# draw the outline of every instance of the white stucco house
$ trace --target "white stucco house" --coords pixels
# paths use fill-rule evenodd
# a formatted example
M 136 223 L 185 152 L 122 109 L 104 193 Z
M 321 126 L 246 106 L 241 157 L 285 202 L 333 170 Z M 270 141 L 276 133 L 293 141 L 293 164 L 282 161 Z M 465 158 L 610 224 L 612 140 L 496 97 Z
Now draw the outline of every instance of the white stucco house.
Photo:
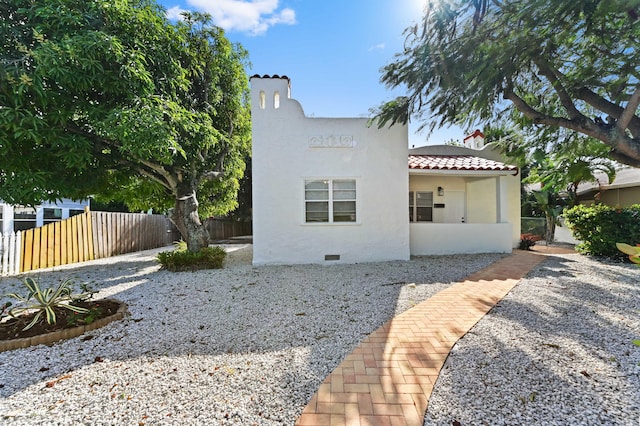
M 7 234 L 17 231 L 29 229 L 42 226 L 46 224 L 65 219 L 83 212 L 85 208 L 89 206 L 89 199 L 77 201 L 69 199 L 62 199 L 55 202 L 46 202 L 34 207 L 11 205 L 0 200 L 0 233 Z
M 251 77 L 253 208 L 253 264 L 346 263 L 409 259 L 411 255 L 498 252 L 509 252 L 518 245 L 520 237 L 520 177 L 517 167 L 502 163 L 499 156 L 488 147 L 481 149 L 484 139 L 476 135 L 464 143 L 471 147 L 431 146 L 408 150 L 408 127 L 400 125 L 380 129 L 369 125 L 367 118 L 313 118 L 305 116 L 302 106 L 291 97 L 289 77 L 283 76 L 256 76 Z

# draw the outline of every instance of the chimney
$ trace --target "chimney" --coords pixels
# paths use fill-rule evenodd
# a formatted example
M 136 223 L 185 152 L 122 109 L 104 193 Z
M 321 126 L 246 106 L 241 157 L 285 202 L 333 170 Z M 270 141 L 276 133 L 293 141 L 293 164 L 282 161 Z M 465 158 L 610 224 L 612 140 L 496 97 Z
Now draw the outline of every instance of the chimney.
M 463 143 L 464 147 L 472 149 L 481 150 L 484 146 L 485 135 L 478 129 L 476 129 L 473 133 L 469 135 L 464 138 Z

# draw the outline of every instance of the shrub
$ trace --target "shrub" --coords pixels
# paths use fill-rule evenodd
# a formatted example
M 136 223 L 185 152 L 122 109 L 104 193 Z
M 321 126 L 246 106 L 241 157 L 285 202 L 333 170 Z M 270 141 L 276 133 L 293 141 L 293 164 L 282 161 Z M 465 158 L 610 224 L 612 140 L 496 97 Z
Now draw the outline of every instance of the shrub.
M 519 249 L 522 250 L 531 250 L 531 246 L 532 247 L 536 244 L 536 240 L 532 237 L 528 236 L 525 236 L 520 240 L 519 245 Z
M 564 216 L 569 227 L 577 240 L 583 241 L 575 247 L 579 252 L 590 255 L 613 257 L 621 260 L 626 258 L 616 247 L 617 242 L 625 243 L 633 246 L 640 241 L 640 205 L 622 208 L 615 208 L 600 204 L 587 207 L 580 204 L 564 212 Z
M 207 247 L 195 252 L 184 250 L 179 247 L 175 250 L 162 252 L 158 254 L 157 259 L 161 265 L 162 269 L 166 269 L 173 272 L 188 271 L 193 271 L 203 269 L 218 269 L 222 268 L 227 254 L 223 248 L 217 246 L 215 247 Z

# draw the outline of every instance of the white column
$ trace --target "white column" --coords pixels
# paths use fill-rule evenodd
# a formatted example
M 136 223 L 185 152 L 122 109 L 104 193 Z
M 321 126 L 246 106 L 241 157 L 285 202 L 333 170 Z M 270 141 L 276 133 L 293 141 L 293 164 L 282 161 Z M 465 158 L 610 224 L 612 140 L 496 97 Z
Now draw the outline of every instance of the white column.
M 509 218 L 508 213 L 508 200 L 507 185 L 506 176 L 498 176 L 494 179 L 496 179 L 496 223 L 507 223 Z
M 14 213 L 13 210 L 13 206 L 8 204 L 0 204 L 0 208 L 2 208 L 3 214 L 3 220 L 1 232 L 5 234 L 9 233 L 13 233 L 13 217 Z

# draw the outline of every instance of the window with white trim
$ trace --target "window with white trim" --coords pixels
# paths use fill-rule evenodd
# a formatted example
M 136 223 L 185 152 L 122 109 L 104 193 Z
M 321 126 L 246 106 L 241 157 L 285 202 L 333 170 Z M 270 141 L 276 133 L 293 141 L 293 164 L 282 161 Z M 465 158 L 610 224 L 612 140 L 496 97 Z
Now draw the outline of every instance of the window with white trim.
M 409 218 L 410 222 L 433 222 L 433 192 L 425 192 L 409 191 Z
M 356 181 L 353 179 L 324 179 L 320 180 L 305 180 L 305 223 L 327 223 L 356 222 Z
M 36 211 L 33 207 L 19 206 L 14 206 L 14 232 L 18 231 L 31 229 L 36 227 Z
M 43 211 L 43 223 L 44 225 L 55 222 L 56 221 L 60 221 L 62 217 L 62 209 L 60 208 L 44 208 Z

